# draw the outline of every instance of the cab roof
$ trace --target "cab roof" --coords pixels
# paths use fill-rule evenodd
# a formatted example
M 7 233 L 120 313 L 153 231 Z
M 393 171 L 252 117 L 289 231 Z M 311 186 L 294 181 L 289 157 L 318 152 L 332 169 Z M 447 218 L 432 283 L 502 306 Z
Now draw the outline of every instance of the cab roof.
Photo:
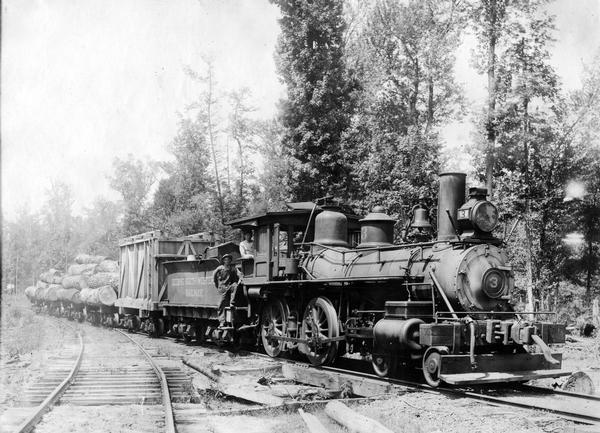
M 233 228 L 245 229 L 243 228 L 254 228 L 278 223 L 282 226 L 292 226 L 305 227 L 308 223 L 314 209 L 314 213 L 310 224 L 314 224 L 314 219 L 316 215 L 323 211 L 323 207 L 317 206 L 311 202 L 299 202 L 297 203 L 285 203 L 289 210 L 283 211 L 268 211 L 262 214 L 235 219 L 225 223 Z M 358 230 L 359 226 L 358 221 L 360 217 L 352 213 L 342 211 L 348 220 L 348 228 L 351 230 Z

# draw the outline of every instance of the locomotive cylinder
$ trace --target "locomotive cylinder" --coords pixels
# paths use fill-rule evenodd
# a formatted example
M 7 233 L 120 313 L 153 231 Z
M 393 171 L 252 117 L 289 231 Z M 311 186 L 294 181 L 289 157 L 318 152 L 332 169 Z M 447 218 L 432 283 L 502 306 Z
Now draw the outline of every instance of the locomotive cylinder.
M 441 173 L 439 181 L 438 210 L 437 215 L 438 225 L 438 241 L 448 241 L 457 240 L 457 236 L 453 224 L 457 224 L 457 215 L 458 209 L 465 203 L 466 178 L 466 174 L 462 173 Z M 452 219 L 448 217 L 448 211 Z

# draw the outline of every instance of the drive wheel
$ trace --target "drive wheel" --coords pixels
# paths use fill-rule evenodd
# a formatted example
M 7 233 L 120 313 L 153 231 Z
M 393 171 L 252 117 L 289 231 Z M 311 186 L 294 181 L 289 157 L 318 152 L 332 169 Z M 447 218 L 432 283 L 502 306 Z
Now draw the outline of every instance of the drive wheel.
M 339 336 L 339 324 L 337 314 L 331 302 L 325 297 L 318 297 L 311 300 L 307 306 L 303 318 L 301 333 L 301 338 L 309 341 L 302 344 L 301 352 L 305 353 L 311 363 L 316 366 L 333 363 L 337 355 L 338 341 L 323 342 L 323 338 L 335 338 Z
M 424 353 L 422 368 L 424 377 L 427 383 L 434 388 L 439 386 L 441 382 L 440 374 L 441 370 L 442 362 L 442 354 L 439 349 L 431 347 Z
M 286 302 L 278 299 L 272 299 L 262 311 L 261 324 L 261 336 L 262 344 L 267 354 L 272 357 L 277 357 L 281 352 L 285 345 L 285 341 L 274 339 L 273 336 L 287 336 L 287 323 L 289 315 L 289 309 Z

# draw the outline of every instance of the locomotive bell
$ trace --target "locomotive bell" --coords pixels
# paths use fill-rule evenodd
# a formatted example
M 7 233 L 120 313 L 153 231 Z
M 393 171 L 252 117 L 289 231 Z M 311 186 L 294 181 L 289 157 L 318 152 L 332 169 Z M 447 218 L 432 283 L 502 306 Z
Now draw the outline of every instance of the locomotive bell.
M 361 229 L 361 242 L 356 248 L 366 248 L 380 246 L 391 245 L 393 242 L 393 228 L 396 220 L 386 214 L 381 206 L 375 206 L 367 216 L 359 221 Z
M 333 246 L 348 247 L 347 237 L 348 225 L 346 216 L 342 213 L 331 210 L 325 210 L 315 217 L 315 238 L 313 242 L 327 246 Z
M 414 210 L 414 214 L 413 219 L 411 223 L 411 228 L 419 228 L 429 229 L 433 228 L 429 220 L 427 209 L 423 208 L 418 208 Z

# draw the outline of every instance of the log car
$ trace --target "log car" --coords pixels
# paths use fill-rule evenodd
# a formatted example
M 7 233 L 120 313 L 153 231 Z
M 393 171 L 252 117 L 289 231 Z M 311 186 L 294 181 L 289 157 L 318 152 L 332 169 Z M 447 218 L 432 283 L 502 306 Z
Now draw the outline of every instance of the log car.
M 120 250 L 119 265 L 119 287 L 118 298 L 114 303 L 118 316 L 118 324 L 133 331 L 141 330 L 155 336 L 162 335 L 167 329 L 169 318 L 163 316 L 163 310 L 159 304 L 165 295 L 167 283 L 166 279 L 167 273 L 165 263 L 171 261 L 181 261 L 191 256 L 198 257 L 202 255 L 208 247 L 214 245 L 215 240 L 214 236 L 204 233 L 177 238 L 165 236 L 161 231 L 153 231 L 121 239 L 119 246 Z M 113 310 L 102 312 L 101 322 L 108 322 L 112 321 Z

